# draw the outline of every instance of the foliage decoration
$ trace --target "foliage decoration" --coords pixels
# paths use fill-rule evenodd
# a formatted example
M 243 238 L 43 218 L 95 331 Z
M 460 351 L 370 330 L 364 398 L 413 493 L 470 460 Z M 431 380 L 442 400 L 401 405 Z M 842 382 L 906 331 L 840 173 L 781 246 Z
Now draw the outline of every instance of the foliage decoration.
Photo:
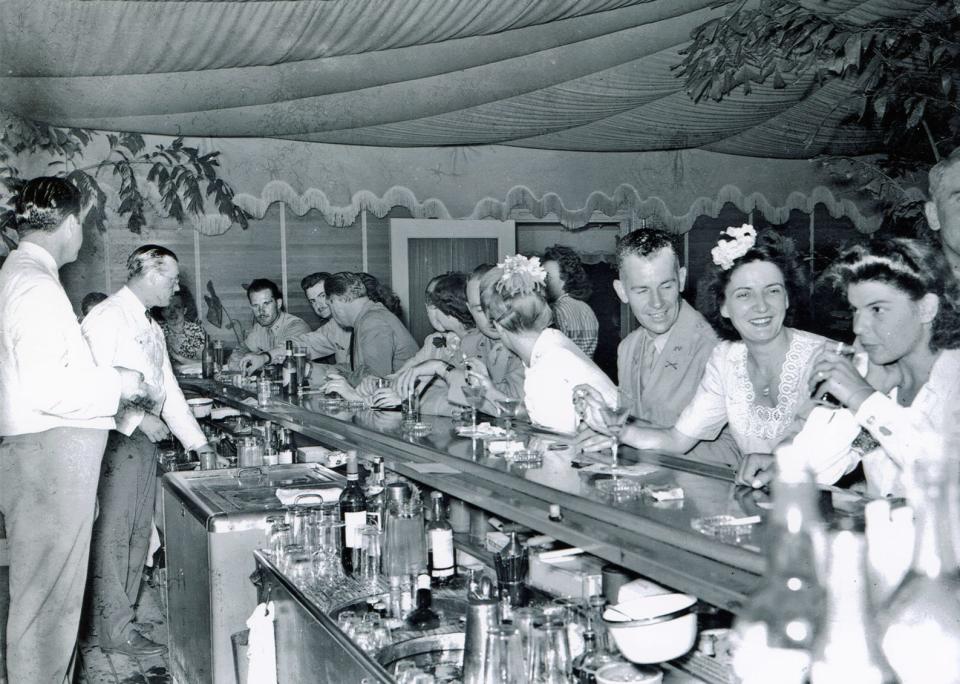
M 875 156 L 864 158 L 825 157 L 821 159 L 838 180 L 877 200 L 888 222 L 922 224 L 922 197 L 914 185 L 924 185 L 926 169 L 960 144 L 960 108 L 957 94 L 960 87 L 960 0 L 930 0 L 928 7 L 909 18 L 879 19 L 869 22 L 851 20 L 831 6 L 830 0 L 734 0 L 717 4 L 728 6 L 724 14 L 697 27 L 680 63 L 673 67 L 684 80 L 686 92 L 695 102 L 707 97 L 718 101 L 740 87 L 748 95 L 755 84 L 768 83 L 776 90 L 809 81 L 812 87 L 837 78 L 854 83 L 853 99 L 839 104 L 854 111 L 845 121 L 875 130 L 879 141 Z M 807 141 L 811 145 L 818 131 L 814 129 Z
M 85 207 L 84 227 L 105 230 L 107 197 L 100 185 L 101 174 L 109 173 L 119 181 L 119 216 L 126 216 L 127 228 L 138 235 L 146 224 L 146 210 L 151 203 L 144 191 L 144 182 L 156 186 L 162 206 L 155 208 L 182 224 L 190 215 L 199 216 L 205 212 L 206 201 L 210 199 L 218 212 L 246 230 L 251 215 L 233 203 L 234 190 L 219 174 L 219 150 L 201 154 L 198 148 L 186 145 L 180 136 L 167 145 L 159 144 L 148 150 L 142 135 L 134 133 L 107 133 L 75 128 L 62 128 L 5 114 L 4 126 L 0 132 L 0 180 L 9 195 L 5 200 L 10 207 L 26 180 L 16 164 L 20 155 L 41 153 L 56 158 L 50 164 L 51 174 L 65 177 L 76 185 L 82 194 Z M 0 234 L 9 247 L 14 241 L 13 209 L 0 210 Z M 86 166 L 78 166 L 85 152 L 94 150 L 94 144 L 105 140 L 110 148 L 104 158 Z M 145 181 L 139 172 L 146 170 Z

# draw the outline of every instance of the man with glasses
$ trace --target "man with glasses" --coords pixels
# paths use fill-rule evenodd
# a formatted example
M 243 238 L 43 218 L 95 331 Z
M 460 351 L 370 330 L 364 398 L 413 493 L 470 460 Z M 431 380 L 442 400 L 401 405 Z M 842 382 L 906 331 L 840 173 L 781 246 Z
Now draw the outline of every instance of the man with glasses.
M 159 245 L 146 245 L 134 251 L 127 260 L 128 284 L 95 308 L 83 320 L 82 331 L 98 365 L 121 365 L 141 372 L 147 384 L 157 389 L 153 401 L 123 406 L 116 416 L 116 429 L 109 432 L 98 491 L 100 514 L 94 526 L 92 546 L 92 605 L 101 649 L 136 657 L 158 655 L 166 651 L 165 647 L 147 638 L 135 627 L 135 609 L 151 535 L 157 482 L 155 444 L 173 433 L 186 449 L 211 456 L 214 452 L 196 421 L 173 374 L 162 329 L 149 313 L 152 307 L 166 307 L 179 286 L 179 267 L 175 253 Z

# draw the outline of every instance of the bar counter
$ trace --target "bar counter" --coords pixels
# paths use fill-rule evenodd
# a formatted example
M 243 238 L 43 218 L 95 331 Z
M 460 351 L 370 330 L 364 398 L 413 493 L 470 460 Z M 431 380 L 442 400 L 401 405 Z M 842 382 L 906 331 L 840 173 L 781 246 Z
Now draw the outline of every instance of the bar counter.
M 684 499 L 659 503 L 646 496 L 630 501 L 616 501 L 593 486 L 598 477 L 570 466 L 572 449 L 545 451 L 542 467 L 522 469 L 509 465 L 503 458 L 485 455 L 482 441 L 458 436 L 451 418 L 424 416 L 432 430 L 424 436 L 413 436 L 401 430 L 401 414 L 394 411 L 326 409 L 322 398 L 313 394 L 292 401 L 274 397 L 266 407 L 259 407 L 252 392 L 211 380 L 183 379 L 183 387 L 264 420 L 270 420 L 329 447 L 339 449 L 353 449 L 382 456 L 388 469 L 486 510 L 503 519 L 520 523 L 668 586 L 693 595 L 710 604 L 736 613 L 763 571 L 763 558 L 754 540 L 729 544 L 691 529 L 692 520 L 715 515 L 747 516 L 762 513 L 764 493 L 735 486 L 727 469 L 670 456 L 621 447 L 621 465 L 646 464 L 657 468 L 640 479 L 646 484 L 678 486 L 683 488 Z M 516 430 L 564 443 L 570 438 L 541 432 L 521 423 Z M 560 506 L 560 520 L 549 516 L 552 503 Z M 446 472 L 438 473 L 436 463 Z

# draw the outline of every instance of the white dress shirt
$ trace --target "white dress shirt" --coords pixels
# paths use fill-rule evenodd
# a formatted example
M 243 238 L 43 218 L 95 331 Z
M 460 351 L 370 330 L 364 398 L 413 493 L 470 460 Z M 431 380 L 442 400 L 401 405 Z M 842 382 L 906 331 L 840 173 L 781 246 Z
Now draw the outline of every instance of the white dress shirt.
M 607 403 L 614 406 L 618 400 L 617 387 L 603 371 L 591 361 L 577 345 L 557 329 L 545 329 L 540 334 L 533 348 L 530 365 L 526 371 L 524 382 L 524 398 L 526 409 L 533 423 L 555 431 L 570 434 L 576 432 L 578 419 L 573 402 L 573 389 L 580 384 L 590 385 L 601 394 Z
M 31 242 L 23 242 L 9 255 L 0 271 L 0 435 L 30 434 L 60 427 L 111 429 L 119 403 L 121 383 L 119 373 L 109 365 L 98 367 L 83 337 L 73 309 L 59 279 L 56 261 L 45 249 Z
M 131 290 L 125 286 L 116 293 L 90 311 L 82 324 L 82 329 L 95 359 L 100 363 L 126 367 L 143 373 L 145 382 L 161 390 L 161 408 L 159 414 L 170 430 L 187 450 L 197 449 L 207 441 L 188 405 L 174 375 L 167 351 L 163 331 L 157 322 L 148 316 L 145 306 Z M 144 410 L 129 406 L 116 418 L 117 430 L 128 436 L 139 426 L 144 416 Z

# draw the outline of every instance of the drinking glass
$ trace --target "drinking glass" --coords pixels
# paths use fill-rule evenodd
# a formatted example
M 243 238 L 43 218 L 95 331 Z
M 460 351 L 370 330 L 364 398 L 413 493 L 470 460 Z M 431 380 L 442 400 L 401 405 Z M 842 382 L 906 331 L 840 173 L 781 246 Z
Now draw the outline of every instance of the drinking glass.
M 286 547 L 291 543 L 290 538 L 290 526 L 285 522 L 285 518 L 278 516 L 272 516 L 268 533 L 268 547 L 275 563 L 279 563 L 283 557 Z
M 299 587 L 305 587 L 312 586 L 314 578 L 313 560 L 311 554 L 298 544 L 291 544 L 286 548 L 283 558 L 283 566 L 284 572 L 290 581 Z
M 365 585 L 372 588 L 376 587 L 380 572 L 381 550 L 381 538 L 379 529 L 371 524 L 360 529 L 361 540 L 360 581 Z
M 463 394 L 465 399 L 472 410 L 471 417 L 472 434 L 476 434 L 477 426 L 477 412 L 483 405 L 485 397 L 485 391 L 483 386 L 479 384 L 471 384 L 467 383 L 462 388 Z
M 568 684 L 570 668 L 569 651 L 564 652 L 558 646 L 559 639 L 558 632 L 565 640 L 565 632 L 560 624 L 559 628 L 553 623 L 548 623 L 534 628 L 532 635 L 532 642 L 529 664 L 529 676 L 528 681 L 534 684 Z
M 487 636 L 484 676 L 483 684 L 523 684 L 527 681 L 526 670 L 523 659 L 522 638 L 518 628 L 512 625 L 502 625 L 498 628 L 491 629 Z
M 601 413 L 605 427 L 610 433 L 613 439 L 611 447 L 612 456 L 611 475 L 615 476 L 618 464 L 618 449 L 621 433 L 628 419 L 631 405 L 628 395 L 619 393 L 613 405 L 604 401 Z
M 496 403 L 500 414 L 504 417 L 504 425 L 508 439 L 514 434 L 512 428 L 512 419 L 516 417 L 520 406 L 520 399 L 510 398 L 498 399 Z

